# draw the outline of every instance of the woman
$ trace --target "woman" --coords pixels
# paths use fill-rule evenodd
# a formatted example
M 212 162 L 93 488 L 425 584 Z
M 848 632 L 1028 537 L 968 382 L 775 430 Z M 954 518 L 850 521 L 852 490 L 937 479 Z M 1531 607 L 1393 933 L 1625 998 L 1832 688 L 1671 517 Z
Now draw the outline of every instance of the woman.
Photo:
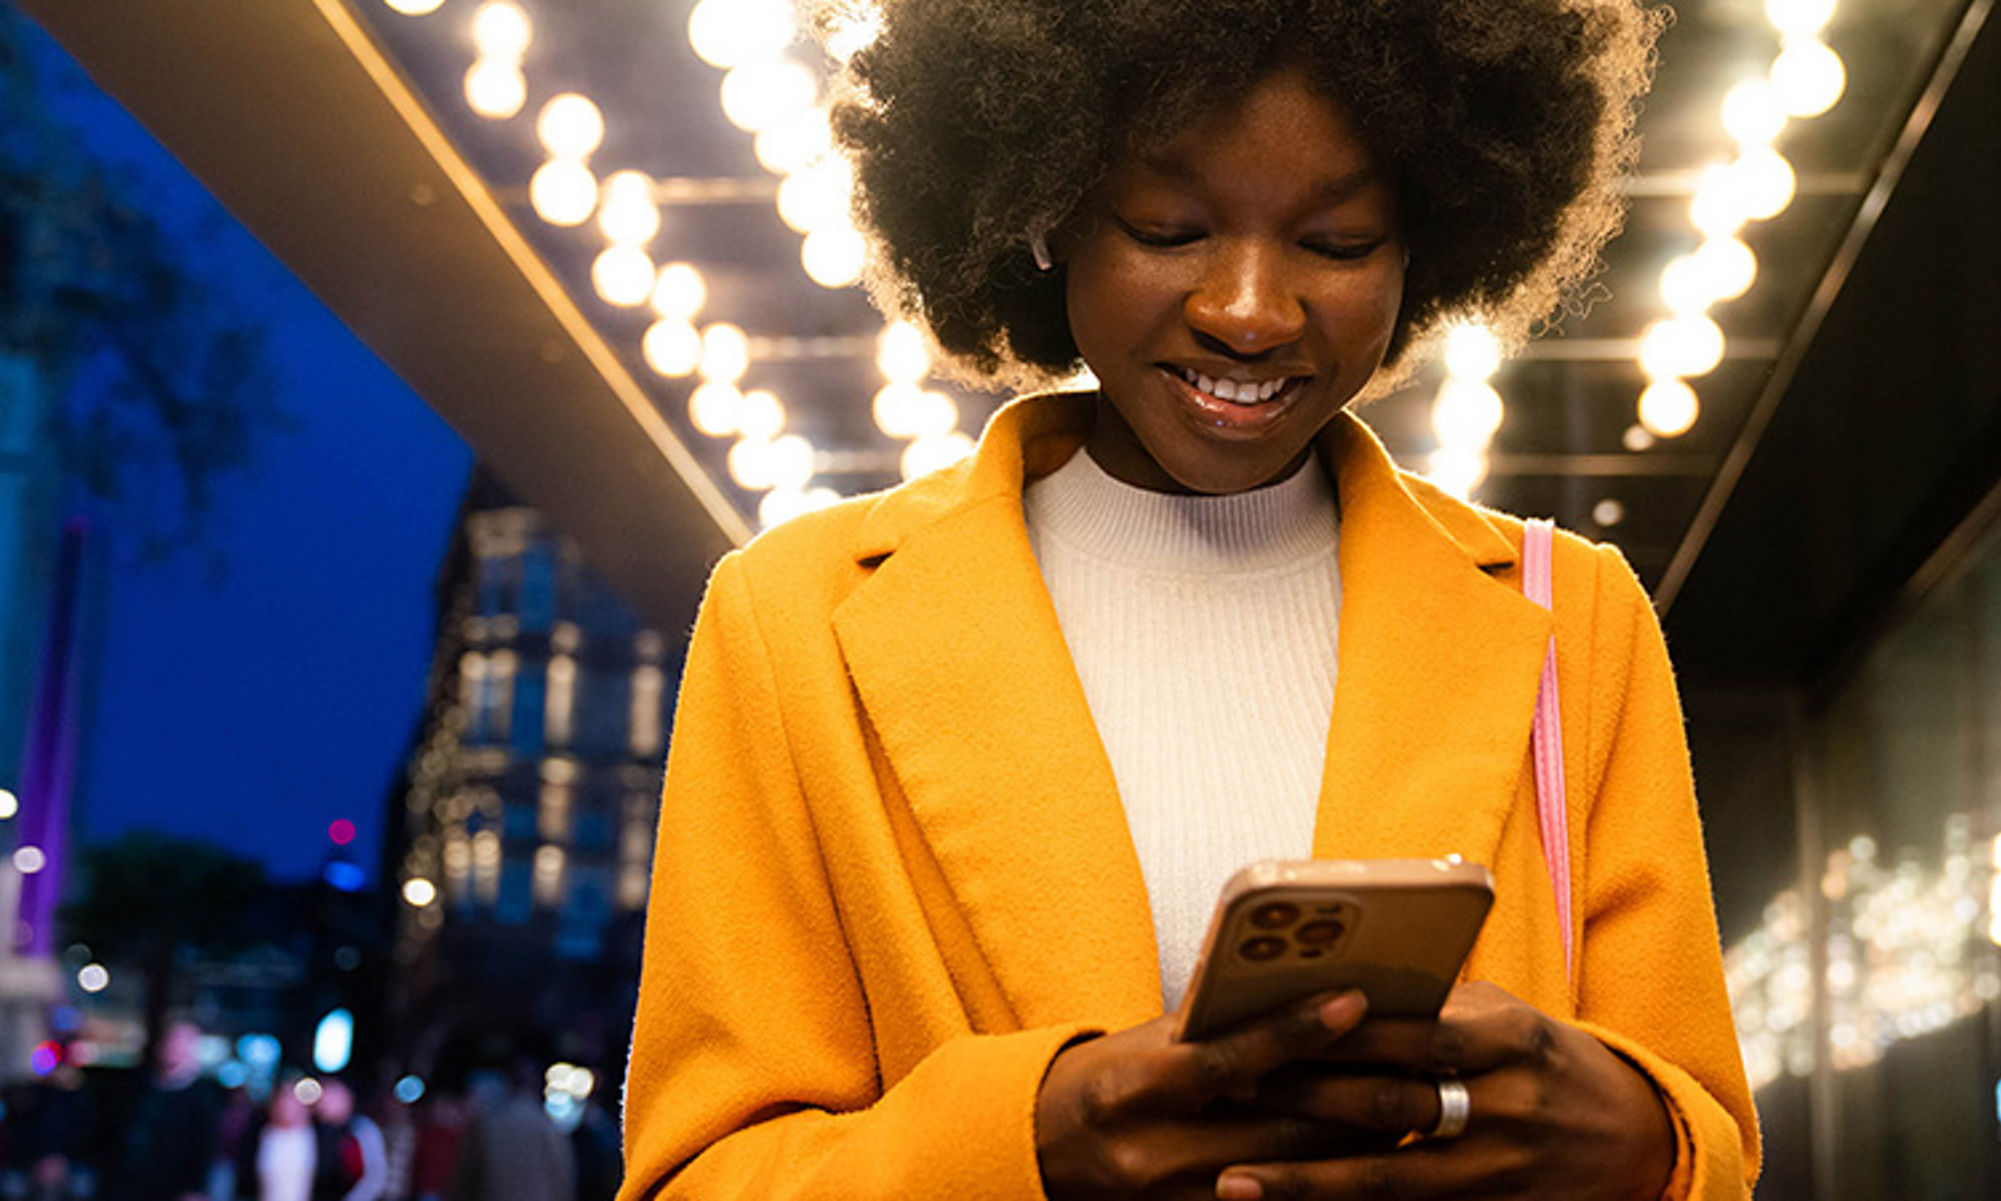
M 851 66 L 853 93 L 837 115 L 884 268 L 877 297 L 926 323 L 945 352 L 996 379 L 1092 368 L 1097 391 L 1020 400 L 996 416 L 967 464 L 781 527 L 717 567 L 693 637 L 669 764 L 627 1103 L 629 1197 L 1743 1197 L 1756 1171 L 1756 1129 L 1729 1019 L 1677 704 L 1652 610 L 1616 551 L 1558 538 L 1553 615 L 1523 597 L 1523 523 L 1456 502 L 1397 469 L 1348 407 L 1392 381 L 1427 335 L 1464 313 L 1517 337 L 1583 274 L 1611 229 L 1653 27 L 1628 0 L 1084 3 L 1074 0 L 903 0 Z M 1459 984 L 1436 1024 L 1370 1019 L 1359 996 L 1324 996 L 1203 1043 L 1172 1043 L 1170 1021 L 1220 880 L 1248 858 L 1465 856 L 1493 868 L 1498 900 Z M 1560 685 L 1571 887 L 1566 930 L 1544 866 L 1530 753 L 1531 718 L 1552 633 Z

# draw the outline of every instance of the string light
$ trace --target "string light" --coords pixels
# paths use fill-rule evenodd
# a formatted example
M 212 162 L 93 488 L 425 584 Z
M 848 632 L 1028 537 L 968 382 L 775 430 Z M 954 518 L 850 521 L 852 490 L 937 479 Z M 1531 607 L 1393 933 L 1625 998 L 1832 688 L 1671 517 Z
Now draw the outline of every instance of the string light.
M 1796 190 L 1796 178 L 1790 163 L 1781 155 L 1771 149 L 1752 149 L 1745 152 L 1732 166 L 1731 170 L 1738 189 L 1742 210 L 1750 219 L 1764 221 L 1776 216 L 1790 204 Z
M 792 5 L 784 0 L 702 0 L 690 13 L 688 30 L 690 43 L 697 55 L 710 65 L 725 70 L 780 54 L 795 38 Z
M 832 152 L 833 144 L 829 114 L 825 108 L 814 107 L 758 132 L 754 140 L 754 152 L 760 164 L 773 174 L 789 176 L 810 168 Z
M 1713 300 L 1729 300 L 1742 296 L 1756 279 L 1757 265 L 1755 254 L 1741 241 L 1734 237 L 1709 238 L 1694 252 L 1692 259 L 1702 285 Z
M 642 337 L 642 355 L 654 372 L 669 378 L 685 377 L 693 373 L 699 365 L 702 346 L 701 334 L 690 321 L 674 318 L 662 318 L 649 325 Z
M 1770 81 L 1778 104 L 1792 117 L 1809 118 L 1825 113 L 1838 101 L 1845 88 L 1845 68 L 1839 56 L 1829 47 L 1819 41 L 1800 41 L 1786 47 L 1774 61 L 1771 68 Z
M 728 323 L 716 323 L 703 330 L 699 367 L 704 380 L 734 383 L 741 379 L 747 370 L 749 362 L 749 347 L 747 337 L 739 327 Z
M 491 119 L 506 119 L 518 113 L 525 104 L 527 89 L 526 78 L 517 63 L 497 60 L 479 60 L 468 69 L 464 83 L 464 93 L 468 106 L 478 115 Z
M 417 16 L 428 15 L 442 6 L 443 0 L 384 0 L 387 7 L 400 14 L 408 16 Z
M 605 131 L 602 114 L 594 102 L 578 93 L 562 93 L 545 103 L 539 114 L 536 128 L 538 139 L 553 158 L 580 161 L 592 154 L 602 143 Z
M 601 252 L 593 261 L 591 275 L 594 288 L 605 302 L 620 307 L 632 307 L 645 303 L 651 291 L 655 275 L 654 264 L 645 251 L 636 246 L 614 244 Z
M 1763 78 L 1742 81 L 1727 92 L 1722 103 L 1722 123 L 1731 137 L 1746 149 L 1770 147 L 1787 124 L 1787 115 L 1769 81 Z
M 818 79 L 810 69 L 788 57 L 769 61 L 748 63 L 733 68 L 725 75 L 721 85 L 720 98 L 724 116 L 740 129 L 753 134 L 778 127 L 803 117 L 811 110 L 818 91 Z
M 578 160 L 553 159 L 546 162 L 531 176 L 529 192 L 531 205 L 539 217 L 549 224 L 564 227 L 577 226 L 588 220 L 597 203 L 598 189 L 595 178 L 588 167 Z
M 670 262 L 661 268 L 649 298 L 652 308 L 660 317 L 688 322 L 697 316 L 707 301 L 707 289 L 706 282 L 698 269 L 686 262 Z
M 770 443 L 768 476 L 774 489 L 803 490 L 812 478 L 814 466 L 814 448 L 806 438 L 795 433 L 782 435 Z
M 1502 349 L 1498 340 L 1487 326 L 1479 323 L 1468 322 L 1455 325 L 1446 333 L 1443 359 L 1448 374 L 1458 379 L 1484 381 L 1491 378 L 1502 364 Z
M 802 244 L 801 261 L 809 278 L 822 287 L 833 289 L 848 287 L 859 281 L 866 265 L 867 243 L 858 230 L 848 225 L 820 227 L 809 233 Z
M 525 10 L 509 0 L 488 0 L 475 11 L 471 27 L 473 43 L 483 58 L 511 61 L 519 65 L 532 40 L 533 32 L 532 24 Z
M 776 200 L 778 213 L 782 221 L 795 231 L 804 234 L 845 221 L 851 209 L 852 181 L 851 167 L 844 159 L 835 157 L 826 159 L 799 173 L 790 176 L 780 183 Z
M 916 384 L 924 378 L 931 368 L 931 357 L 923 332 L 912 323 L 902 320 L 888 322 L 879 336 L 876 363 L 884 378 L 892 383 Z
M 784 428 L 787 417 L 785 407 L 776 395 L 769 391 L 760 389 L 743 394 L 738 411 L 738 431 L 743 437 L 759 441 L 769 441 L 777 438 Z
M 744 397 L 733 384 L 717 381 L 708 381 L 698 386 L 690 395 L 689 406 L 691 423 L 703 434 L 713 437 L 733 436 L 738 433 Z
M 661 214 L 653 199 L 653 180 L 644 173 L 630 170 L 613 173 L 604 182 L 597 215 L 600 230 L 611 243 L 638 246 L 648 243 L 661 228 Z
M 1442 447 L 1480 452 L 1487 448 L 1504 419 L 1504 404 L 1499 394 L 1483 380 L 1452 377 L 1443 383 L 1433 404 L 1431 413 L 1433 429 Z
M 1725 337 L 1714 321 L 1697 312 L 1657 321 L 1648 327 L 1641 337 L 1640 365 L 1649 378 L 1656 381 L 1673 377 L 1695 377 L 1709 373 L 1722 359 Z
M 771 488 L 775 482 L 772 443 L 761 439 L 745 437 L 738 440 L 728 452 L 727 466 L 732 479 L 742 488 L 749 491 L 763 491 Z
M 1465 500 L 1484 479 L 1489 467 L 1487 456 L 1481 451 L 1447 446 L 1433 452 L 1427 458 L 1426 478 L 1449 494 Z
M 1642 393 L 1637 405 L 1642 431 L 1654 437 L 1675 438 L 1691 429 L 1699 413 L 1699 401 L 1693 389 L 1683 380 L 1676 378 L 1665 378 L 1652 381 Z
M 1764 7 L 1767 18 L 1774 27 L 1789 38 L 1816 38 L 1831 17 L 1835 7 L 1835 0 L 1766 0 Z
M 919 420 L 919 412 L 923 404 L 923 390 L 914 383 L 890 382 L 877 392 L 872 403 L 872 412 L 878 428 L 889 437 L 906 439 L 916 437 Z

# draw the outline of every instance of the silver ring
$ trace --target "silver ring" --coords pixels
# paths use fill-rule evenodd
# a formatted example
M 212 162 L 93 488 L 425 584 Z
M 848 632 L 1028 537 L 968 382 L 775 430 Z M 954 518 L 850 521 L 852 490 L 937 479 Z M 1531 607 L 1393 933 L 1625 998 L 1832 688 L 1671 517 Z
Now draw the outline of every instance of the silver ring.
M 1443 1079 L 1436 1082 L 1440 1111 L 1438 1122 L 1423 1136 L 1430 1139 L 1450 1139 L 1458 1137 L 1466 1130 L 1470 1116 L 1470 1093 L 1465 1083 L 1456 1079 Z

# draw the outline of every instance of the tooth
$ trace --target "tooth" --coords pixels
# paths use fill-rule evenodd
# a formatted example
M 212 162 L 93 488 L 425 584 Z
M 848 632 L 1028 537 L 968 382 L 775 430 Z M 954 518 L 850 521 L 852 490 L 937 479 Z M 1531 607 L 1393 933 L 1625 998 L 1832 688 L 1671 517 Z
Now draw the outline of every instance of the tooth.
M 1222 380 L 1218 384 L 1218 389 L 1215 394 L 1224 400 L 1236 403 L 1248 400 L 1248 389 L 1234 381 Z
M 1194 372 L 1194 382 L 1197 388 L 1211 395 L 1217 395 L 1218 382 L 1198 372 Z
M 1257 393 L 1257 400 L 1261 402 L 1268 400 L 1276 393 L 1280 381 L 1266 381 L 1258 386 Z

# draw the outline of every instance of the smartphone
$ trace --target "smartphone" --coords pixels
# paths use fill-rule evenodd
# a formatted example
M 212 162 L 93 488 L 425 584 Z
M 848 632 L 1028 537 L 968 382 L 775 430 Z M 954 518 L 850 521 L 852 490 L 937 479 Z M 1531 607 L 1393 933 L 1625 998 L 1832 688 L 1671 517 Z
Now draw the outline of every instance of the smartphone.
M 1317 992 L 1359 987 L 1368 998 L 1370 1016 L 1436 1017 L 1480 930 L 1493 899 L 1493 880 L 1487 868 L 1455 858 L 1386 860 L 1268 860 L 1237 871 L 1223 889 L 1177 1023 L 1177 1040 L 1198 1040 Z

